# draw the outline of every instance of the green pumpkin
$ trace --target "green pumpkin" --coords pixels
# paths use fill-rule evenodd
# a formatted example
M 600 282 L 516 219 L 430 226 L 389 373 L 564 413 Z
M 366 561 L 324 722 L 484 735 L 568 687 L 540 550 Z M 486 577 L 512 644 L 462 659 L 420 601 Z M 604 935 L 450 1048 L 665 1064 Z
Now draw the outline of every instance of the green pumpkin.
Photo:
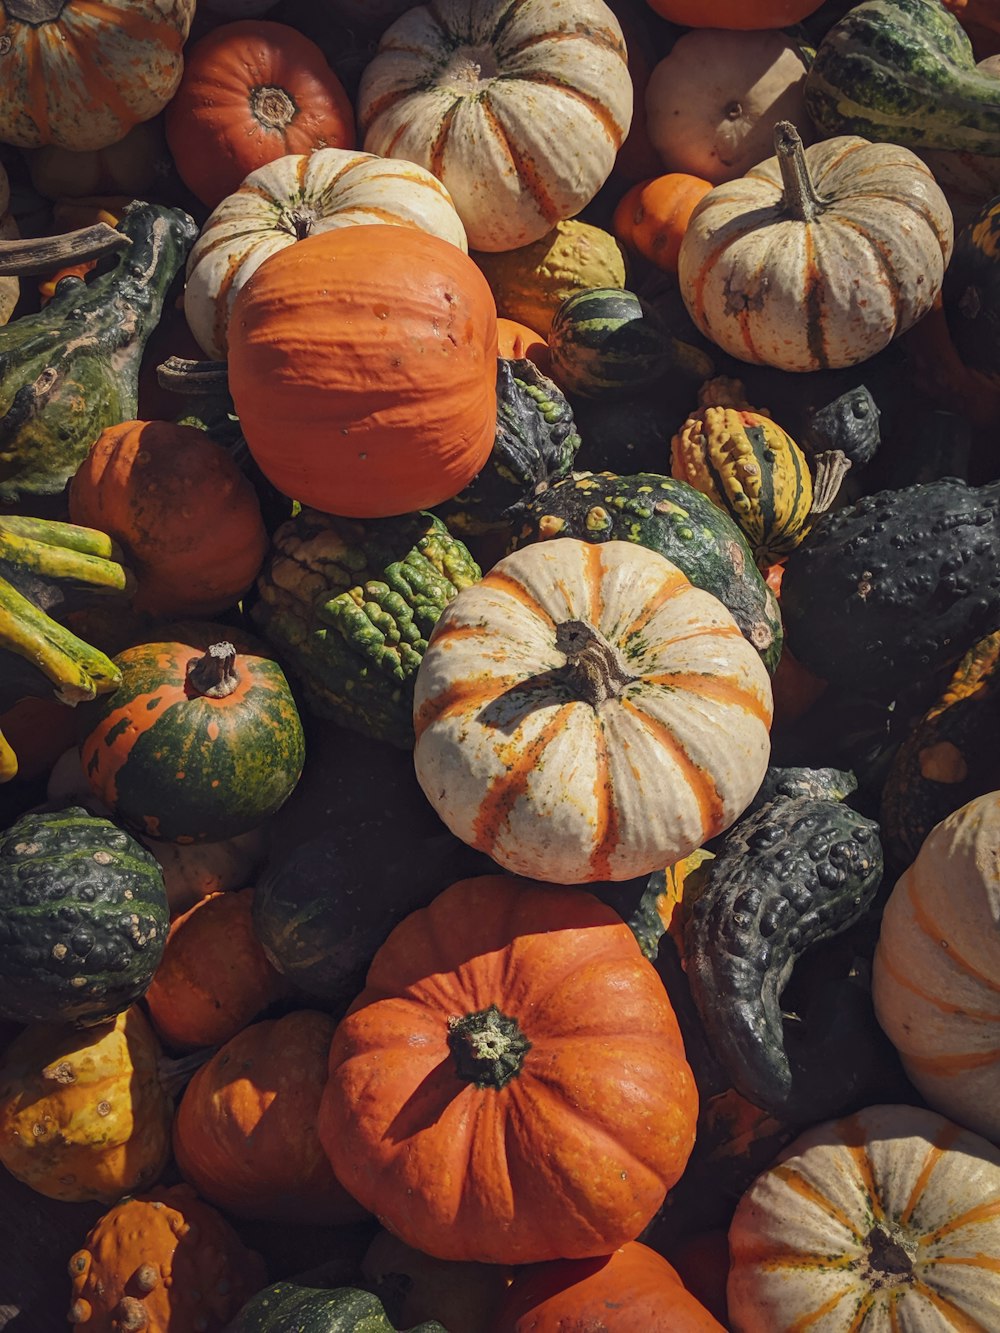
M 59 811 L 26 814 L 0 835 L 0 1017 L 17 1022 L 97 1024 L 123 1011 L 144 994 L 161 959 L 168 931 L 169 912 L 161 867 L 149 852 L 123 829 L 76 806 Z
M 226 1326 L 224 1333 L 404 1333 L 390 1321 L 380 1300 L 368 1291 L 347 1287 L 326 1289 L 300 1285 L 294 1278 L 273 1284 L 255 1295 Z M 409 1328 L 405 1333 L 447 1333 L 442 1325 L 433 1320 Z

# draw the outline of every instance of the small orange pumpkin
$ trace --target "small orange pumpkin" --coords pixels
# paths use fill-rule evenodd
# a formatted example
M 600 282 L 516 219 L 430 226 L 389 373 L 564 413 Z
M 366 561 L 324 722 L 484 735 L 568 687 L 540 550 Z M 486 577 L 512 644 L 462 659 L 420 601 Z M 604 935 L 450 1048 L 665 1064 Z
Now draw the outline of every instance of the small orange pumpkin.
M 640 255 L 662 271 L 676 273 L 680 246 L 694 208 L 713 187 L 709 181 L 677 171 L 638 183 L 630 188 L 621 199 L 613 214 L 612 229 L 617 239 L 629 250 Z
M 508 318 L 500 317 L 497 321 L 499 357 L 510 359 L 526 358 L 534 362 L 543 373 L 548 373 L 549 359 L 549 351 L 547 341 L 541 335 L 522 323 Z

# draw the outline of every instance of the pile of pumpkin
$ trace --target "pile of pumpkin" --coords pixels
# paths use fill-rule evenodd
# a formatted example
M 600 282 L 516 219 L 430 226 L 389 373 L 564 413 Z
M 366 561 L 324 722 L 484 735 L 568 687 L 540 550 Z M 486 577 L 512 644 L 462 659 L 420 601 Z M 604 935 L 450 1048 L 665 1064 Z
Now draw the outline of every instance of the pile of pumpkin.
M 989 0 L 468 0 L 0 0 L 0 1148 L 7 1213 L 30 1238 L 19 1275 L 0 1263 L 0 1302 L 41 1330 L 63 1315 L 84 1333 L 445 1329 L 452 1333 L 1000 1329 L 1000 462 L 1000 5 Z

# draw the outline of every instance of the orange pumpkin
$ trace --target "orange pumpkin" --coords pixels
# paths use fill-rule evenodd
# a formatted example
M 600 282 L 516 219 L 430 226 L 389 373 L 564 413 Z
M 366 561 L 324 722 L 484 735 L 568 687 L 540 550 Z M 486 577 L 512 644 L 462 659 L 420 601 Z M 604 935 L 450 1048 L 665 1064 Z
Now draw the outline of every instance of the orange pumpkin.
M 109 533 L 123 548 L 125 562 L 136 577 L 134 609 L 154 616 L 209 616 L 232 607 L 252 584 L 267 551 L 268 541 L 256 493 L 227 450 L 198 429 L 165 422 L 128 421 L 103 430 L 72 480 L 69 495 L 71 521 Z
M 286 991 L 282 977 L 269 963 L 253 930 L 251 917 L 253 888 L 240 891 L 211 894 L 173 921 L 162 958 L 145 998 L 154 1027 L 165 1042 L 175 1048 L 214 1046 L 229 1040 Z
M 630 1242 L 609 1255 L 590 1259 L 564 1260 L 526 1268 L 516 1276 L 494 1327 L 495 1333 L 564 1333 L 571 1329 L 600 1329 L 602 1333 L 724 1333 L 723 1325 L 685 1288 L 673 1266 L 655 1251 L 637 1242 Z
M 181 179 L 201 201 L 212 209 L 237 188 L 251 171 L 287 154 L 307 154 L 318 147 L 352 148 L 356 145 L 353 110 L 345 89 L 316 44 L 287 24 L 252 19 L 223 24 L 196 42 L 187 52 L 183 78 L 166 114 L 167 140 Z
M 392 1308 L 396 1323 L 409 1327 L 431 1319 L 443 1324 L 449 1333 L 481 1333 L 490 1327 L 493 1313 L 504 1297 L 515 1272 L 508 1266 L 439 1260 L 409 1246 L 387 1231 L 380 1228 L 366 1251 L 360 1265 L 361 1274 L 373 1292 L 383 1298 L 387 1308 Z
M 498 339 L 498 349 L 500 357 L 511 359 L 526 358 L 533 361 L 544 373 L 548 373 L 549 355 L 547 342 L 541 335 L 518 321 L 502 317 L 497 319 Z
M 648 0 L 650 7 L 663 18 L 686 27 L 749 30 L 780 28 L 800 22 L 821 7 L 823 0 Z
M 408 1244 L 439 1258 L 510 1264 L 605 1254 L 641 1233 L 681 1174 L 692 1147 L 698 1096 L 667 993 L 620 916 L 585 891 L 547 886 L 512 877 L 489 875 L 458 882 L 396 927 L 373 959 L 365 989 L 337 1028 L 330 1052 L 330 1073 L 319 1111 L 319 1136 L 344 1186 Z
M 662 271 L 676 273 L 680 246 L 694 208 L 713 187 L 709 181 L 680 172 L 658 176 L 632 186 L 620 200 L 613 215 L 612 230 L 617 239 L 629 250 L 640 255 Z
M 185 1090 L 174 1121 L 174 1153 L 182 1174 L 207 1200 L 240 1217 L 297 1223 L 307 1219 L 314 1224 L 334 1224 L 359 1219 L 364 1212 L 337 1181 L 315 1131 L 317 1112 L 324 1085 L 334 1019 L 318 1011 L 300 1009 L 276 1020 L 256 1023 L 237 1034 L 197 1071 Z
M 229 326 L 229 384 L 248 445 L 263 473 L 281 492 L 324 512 L 359 518 L 383 517 L 431 507 L 459 493 L 485 464 L 495 440 L 497 331 L 494 299 L 482 271 L 457 246 L 417 229 L 361 225 L 309 237 L 274 256 L 253 273 L 238 295 Z
M 17 779 L 24 781 L 30 781 L 50 772 L 57 760 L 76 741 L 78 720 L 75 710 L 54 697 L 37 697 L 29 696 L 18 701 L 0 715 L 0 732 L 17 756 Z

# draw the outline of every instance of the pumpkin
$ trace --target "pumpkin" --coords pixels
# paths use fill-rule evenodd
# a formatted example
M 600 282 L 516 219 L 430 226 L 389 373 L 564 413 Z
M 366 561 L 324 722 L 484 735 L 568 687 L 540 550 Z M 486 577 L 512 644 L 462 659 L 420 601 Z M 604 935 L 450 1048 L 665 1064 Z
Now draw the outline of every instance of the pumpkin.
M 165 115 L 167 142 L 182 181 L 201 202 L 212 209 L 238 188 L 247 175 L 269 162 L 289 154 L 306 154 L 319 148 L 353 148 L 355 140 L 353 112 L 348 95 L 316 44 L 287 24 L 250 19 L 220 25 L 188 48 L 183 76 Z
M 31 781 L 48 774 L 56 762 L 69 746 L 75 746 L 77 730 L 77 719 L 72 709 L 57 699 L 27 696 L 0 713 L 0 731 L 17 756 L 17 776 L 20 780 Z
M 307 154 L 287 154 L 256 169 L 216 207 L 204 225 L 187 261 L 184 312 L 199 344 L 209 357 L 226 359 L 227 331 L 235 298 L 249 276 L 266 258 L 309 236 L 346 226 L 384 223 L 421 228 L 467 251 L 465 231 L 447 191 L 431 173 L 412 163 L 336 148 L 321 148 Z
M 380 1299 L 367 1290 L 351 1287 L 310 1286 L 304 1280 L 288 1279 L 271 1285 L 258 1292 L 238 1313 L 224 1333 L 356 1333 L 396 1333 L 400 1325 L 390 1320 Z M 451 1333 L 436 1321 L 427 1321 L 407 1329 L 403 1333 Z
M 693 1142 L 697 1095 L 668 996 L 628 927 L 615 912 L 586 892 L 489 875 L 456 883 L 397 926 L 373 959 L 365 988 L 335 1032 L 318 1124 L 321 1140 L 344 1186 L 405 1242 L 439 1258 L 507 1264 L 603 1255 L 640 1233 L 682 1172 Z
M 614 234 L 627 250 L 637 254 L 665 272 L 676 273 L 680 245 L 695 206 L 713 187 L 707 180 L 681 172 L 672 172 L 634 184 L 620 199 L 613 214 L 612 227 Z
M 501 359 L 515 360 L 530 359 L 544 374 L 548 374 L 549 361 L 547 343 L 543 337 L 527 326 L 515 320 L 499 317 L 497 321 L 498 335 L 498 352 Z
M 821 7 L 822 0 L 754 0 L 749 4 L 743 0 L 680 0 L 647 0 L 656 13 L 672 22 L 686 27 L 749 30 L 785 27 L 799 22 Z
M 253 888 L 236 891 L 210 894 L 173 921 L 160 964 L 145 997 L 151 1020 L 163 1042 L 174 1048 L 191 1048 L 219 1045 L 229 1040 L 286 991 L 281 977 L 269 963 L 252 927 Z
M 942 292 L 943 303 L 954 345 L 963 363 L 971 370 L 985 376 L 996 386 L 1000 385 L 1000 284 L 997 277 L 997 260 L 1000 253 L 1000 202 L 995 198 L 984 205 L 972 220 L 959 234 Z
M 798 1137 L 741 1197 L 729 1230 L 731 1268 L 726 1291 L 733 1333 L 763 1333 L 809 1327 L 836 1329 L 879 1327 L 917 1330 L 995 1328 L 1000 1320 L 1000 1152 L 983 1140 L 922 1107 L 879 1104 L 837 1121 L 821 1123 Z
M 796 372 L 854 365 L 875 355 L 925 314 L 940 290 L 953 243 L 953 221 L 947 202 L 926 166 L 908 149 L 846 136 L 825 140 L 805 150 L 793 126 L 782 121 L 775 129 L 776 156 L 758 165 L 741 180 L 717 188 L 697 206 L 681 246 L 678 275 L 684 303 L 698 328 L 736 358 Z
M 315 1132 L 316 1116 L 324 1084 L 334 1020 L 317 1010 L 297 1010 L 278 1019 L 254 1023 L 233 1036 L 196 1072 L 182 1094 L 174 1124 L 174 1153 L 181 1172 L 203 1198 L 237 1216 L 295 1223 L 306 1217 L 313 1223 L 328 1225 L 355 1219 L 363 1213 L 337 1181 Z
M 93 1225 L 80 1249 L 71 1256 L 68 1267 L 72 1283 L 72 1303 L 67 1316 L 76 1333 L 119 1333 L 187 1328 L 203 1333 L 220 1333 L 246 1300 L 267 1281 L 262 1257 L 247 1248 L 224 1218 L 213 1208 L 198 1199 L 188 1185 L 180 1184 L 121 1201 Z
M 160 864 L 172 918 L 186 912 L 198 902 L 215 893 L 223 893 L 251 882 L 265 857 L 265 825 L 234 837 L 209 843 L 183 844 L 161 842 L 154 839 L 139 838 Z M 77 761 L 85 791 L 90 792 L 89 784 L 79 764 L 79 753 L 77 749 Z
M 1000 1087 L 997 1038 L 1000 949 L 997 944 L 998 860 L 1000 845 L 1000 793 L 992 792 L 973 799 L 936 825 L 925 839 L 913 863 L 898 880 L 886 903 L 873 965 L 872 994 L 879 1022 L 899 1052 L 908 1076 L 932 1108 L 996 1142 L 1000 1137 Z
M 124 137 L 105 147 L 83 151 L 51 144 L 33 150 L 26 154 L 32 187 L 42 196 L 57 202 L 101 195 L 123 196 L 125 202 L 144 197 L 162 183 L 172 165 L 166 142 L 162 116 L 135 124 Z M 68 230 L 59 215 L 54 208 L 54 222 Z
M 723 1333 L 723 1326 L 685 1288 L 673 1266 L 658 1253 L 635 1240 L 600 1258 L 563 1260 L 524 1268 L 517 1274 L 493 1328 L 499 1333 L 561 1333 L 570 1328 L 600 1328 L 603 1333 Z
M 416 6 L 388 28 L 361 79 L 356 109 L 366 151 L 413 160 L 438 175 L 452 196 L 474 249 L 503 252 L 537 241 L 559 221 L 574 216 L 588 204 L 606 180 L 631 123 L 633 96 L 621 26 L 603 0 L 550 0 L 511 11 L 507 0 L 441 0 L 432 6 Z
M 566 392 L 589 398 L 626 397 L 660 381 L 672 364 L 671 343 L 654 309 L 633 292 L 612 287 L 580 291 L 568 297 L 555 313 L 548 337 L 553 380 Z
M 69 511 L 73 522 L 105 531 L 120 544 L 126 564 L 135 576 L 134 610 L 153 616 L 211 616 L 232 607 L 253 583 L 269 546 L 256 492 L 228 451 L 197 429 L 165 422 L 126 421 L 101 432 L 69 486 Z
M 593 544 L 570 537 L 528 545 L 497 563 L 477 585 L 458 594 L 438 620 L 417 674 L 414 703 L 416 776 L 439 816 L 459 837 L 513 872 L 561 884 L 630 879 L 678 861 L 732 823 L 752 799 L 768 765 L 771 694 L 767 670 L 721 601 L 693 585 L 670 560 L 645 547 L 618 541 Z M 652 808 L 647 795 L 652 789 L 661 794 Z
M 492 1326 L 493 1317 L 511 1282 L 513 1270 L 505 1265 L 447 1261 L 436 1259 L 406 1245 L 390 1232 L 380 1229 L 365 1252 L 360 1267 L 362 1277 L 393 1315 L 395 1322 L 409 1326 L 422 1320 L 443 1319 L 450 1333 L 477 1333 Z
M 291 691 L 278 663 L 252 652 L 238 653 L 230 641 L 214 642 L 206 649 L 187 642 L 147 642 L 125 650 L 114 659 L 122 674 L 122 685 L 106 699 L 110 707 L 91 711 L 81 751 L 83 766 L 93 792 L 120 820 L 148 836 L 168 841 L 195 842 L 227 839 L 258 826 L 283 803 L 297 782 L 304 760 L 304 736 Z
M 807 124 L 804 93 L 807 65 L 801 46 L 786 33 L 770 30 L 747 32 L 719 30 L 710 25 L 681 35 L 668 53 L 652 70 L 645 96 L 648 134 L 666 172 L 688 173 L 717 185 L 741 177 L 768 156 L 775 122 L 787 119 L 800 126 L 805 137 Z
M 82 1030 L 63 1024 L 28 1026 L 9 1045 L 0 1064 L 0 1160 L 11 1174 L 48 1198 L 72 1202 L 96 1200 L 111 1204 L 125 1193 L 152 1185 L 165 1168 L 169 1155 L 173 1105 L 158 1076 L 159 1044 L 138 1006 L 134 1006 L 104 1023 Z
M 477 474 L 493 447 L 496 424 L 496 308 L 489 288 L 475 264 L 454 245 L 417 229 L 359 225 L 311 237 L 274 256 L 251 275 L 236 299 L 229 332 L 229 385 L 249 448 L 264 475 L 283 493 L 329 513 L 364 519 L 406 514 L 451 498 Z

